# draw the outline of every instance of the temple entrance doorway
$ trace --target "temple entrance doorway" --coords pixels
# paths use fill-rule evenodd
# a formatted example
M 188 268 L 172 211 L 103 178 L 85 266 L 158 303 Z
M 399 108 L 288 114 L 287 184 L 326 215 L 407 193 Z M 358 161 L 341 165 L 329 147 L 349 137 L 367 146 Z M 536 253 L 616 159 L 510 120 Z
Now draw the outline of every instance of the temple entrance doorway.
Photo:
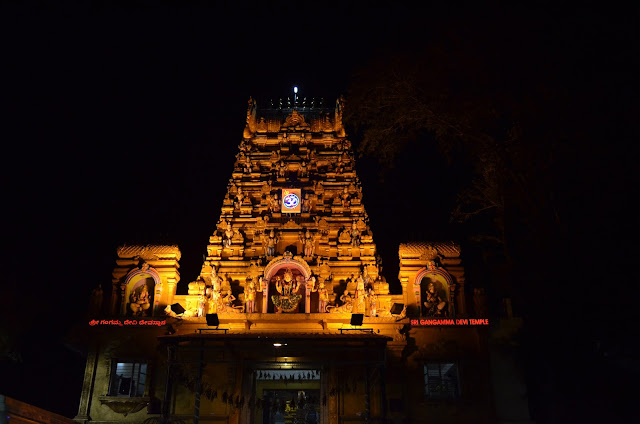
M 313 369 L 291 369 L 287 370 L 273 369 L 256 370 L 255 387 L 256 406 L 254 416 L 254 424 L 319 424 L 321 413 L 321 382 L 320 371 Z

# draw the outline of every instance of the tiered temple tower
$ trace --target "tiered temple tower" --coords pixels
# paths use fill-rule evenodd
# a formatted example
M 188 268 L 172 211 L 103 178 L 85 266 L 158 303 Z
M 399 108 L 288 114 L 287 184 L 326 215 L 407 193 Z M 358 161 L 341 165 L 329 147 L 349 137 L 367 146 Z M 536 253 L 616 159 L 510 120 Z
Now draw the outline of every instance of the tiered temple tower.
M 362 188 L 355 169 L 354 155 L 342 123 L 343 100 L 338 98 L 334 109 L 302 104 L 285 107 L 259 109 L 251 98 L 248 105 L 246 125 L 216 229 L 209 239 L 206 258 L 198 281 L 191 283 L 186 301 L 187 314 L 238 312 L 259 313 L 284 312 L 319 313 L 335 311 L 380 315 L 389 314 L 393 302 L 404 303 L 401 295 L 391 296 L 388 284 L 380 273 L 380 262 L 367 214 L 362 201 Z M 284 299 L 277 281 L 284 281 L 289 272 L 299 287 L 296 293 L 300 298 L 299 302 Z M 230 302 L 224 300 L 230 291 L 235 300 Z M 256 298 L 254 303 L 247 305 L 247 300 Z

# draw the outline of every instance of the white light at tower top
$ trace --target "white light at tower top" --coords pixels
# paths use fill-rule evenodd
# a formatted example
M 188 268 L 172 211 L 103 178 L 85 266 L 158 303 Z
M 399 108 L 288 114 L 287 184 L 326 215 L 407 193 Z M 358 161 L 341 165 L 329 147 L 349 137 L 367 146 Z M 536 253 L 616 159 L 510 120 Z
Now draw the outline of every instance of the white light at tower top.
M 293 92 L 297 94 L 298 90 L 298 87 L 296 86 L 294 86 L 293 90 L 295 91 Z

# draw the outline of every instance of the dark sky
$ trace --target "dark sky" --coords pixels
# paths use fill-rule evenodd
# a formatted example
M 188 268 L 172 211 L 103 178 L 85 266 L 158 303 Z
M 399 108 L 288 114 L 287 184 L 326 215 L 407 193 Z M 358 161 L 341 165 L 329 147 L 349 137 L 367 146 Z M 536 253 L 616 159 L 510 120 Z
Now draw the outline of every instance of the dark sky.
M 3 276 L 5 316 L 23 323 L 10 332 L 22 351 L 23 363 L 11 371 L 25 379 L 52 367 L 41 356 L 67 363 L 77 376 L 84 366 L 71 354 L 39 349 L 33 335 L 44 330 L 46 341 L 55 344 L 67 325 L 85 310 L 90 290 L 99 284 L 108 289 L 118 244 L 148 242 L 178 244 L 182 251 L 182 284 L 196 278 L 208 239 L 219 217 L 220 207 L 244 125 L 247 99 L 289 96 L 293 85 L 299 85 L 301 94 L 333 101 L 340 94 L 346 93 L 357 68 L 390 52 L 418 50 L 423 43 L 436 42 L 442 34 L 458 34 L 462 40 L 477 40 L 479 52 L 490 55 L 497 70 L 509 68 L 512 52 L 495 48 L 481 40 L 509 40 L 500 46 L 533 46 L 530 71 L 516 77 L 534 85 L 537 73 L 554 68 L 577 87 L 584 86 L 584 100 L 615 99 L 630 103 L 635 87 L 623 88 L 616 81 L 627 81 L 634 63 L 625 63 L 637 46 L 627 38 L 635 34 L 636 11 L 577 7 L 560 2 L 517 8 L 504 2 L 489 2 L 479 6 L 453 8 L 445 2 L 426 3 L 418 9 L 398 2 L 313 2 L 304 6 L 294 2 L 182 2 L 8 2 L 1 9 L 4 118 L 3 191 L 8 262 Z M 442 169 L 436 164 L 415 172 L 416 159 L 409 152 L 381 184 L 374 161 L 362 159 L 358 167 L 365 191 L 364 203 L 371 217 L 374 237 L 383 256 L 386 276 L 392 283 L 397 275 L 397 242 L 413 235 L 432 240 L 456 239 L 460 230 L 447 222 L 455 195 L 448 184 L 456 175 L 435 185 L 440 201 L 427 203 L 410 181 L 420 177 L 437 178 Z M 81 383 L 58 391 L 69 399 L 63 406 L 43 391 L 5 382 L 0 391 L 66 415 L 74 415 Z M 627 157 L 606 157 L 597 173 L 627 179 Z M 398 216 L 391 204 L 401 200 L 409 215 Z M 619 192 L 617 183 L 588 179 Z M 598 233 L 614 238 L 617 231 Z M 602 112 L 606 120 L 613 109 Z M 603 139 L 602 149 L 612 145 Z M 412 153 L 433 155 L 427 150 Z

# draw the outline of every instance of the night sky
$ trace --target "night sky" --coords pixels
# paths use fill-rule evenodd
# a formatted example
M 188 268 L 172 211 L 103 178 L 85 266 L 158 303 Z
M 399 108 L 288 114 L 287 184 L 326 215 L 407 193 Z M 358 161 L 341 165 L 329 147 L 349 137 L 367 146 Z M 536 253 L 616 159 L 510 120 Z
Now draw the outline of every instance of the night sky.
M 559 2 L 516 8 L 501 1 L 457 9 L 438 1 L 418 9 L 395 2 L 321 2 L 303 5 L 293 2 L 215 2 L 83 2 L 6 2 L 0 9 L 3 81 L 3 203 L 6 238 L 1 292 L 3 342 L 22 357 L 19 362 L 0 357 L 0 392 L 67 416 L 76 414 L 84 367 L 82 354 L 65 348 L 61 340 L 70 324 L 83 319 L 91 290 L 101 283 L 108 290 L 118 246 L 124 243 L 178 244 L 182 252 L 180 294 L 198 275 L 209 236 L 214 230 L 245 122 L 247 100 L 289 97 L 295 84 L 303 96 L 322 98 L 329 104 L 348 91 L 362 67 L 393 52 L 420 51 L 420 46 L 456 34 L 464 43 L 469 66 L 476 66 L 475 54 L 484 58 L 482 71 L 510 75 L 509 85 L 519 81 L 526 90 L 541 83 L 542 75 L 554 75 L 567 83 L 567 96 L 589 114 L 567 113 L 569 127 L 583 127 L 583 138 L 562 140 L 573 153 L 559 184 L 570 188 L 559 201 L 575 251 L 563 264 L 578 271 L 566 290 L 581 294 L 585 285 L 602 284 L 602 290 L 586 290 L 596 298 L 575 297 L 575 303 L 589 304 L 595 314 L 610 318 L 619 298 L 627 306 L 635 279 L 625 238 L 638 224 L 631 207 L 634 169 L 628 144 L 638 136 L 631 123 L 637 116 L 635 77 L 637 73 L 637 9 L 621 10 L 578 7 Z M 396 288 L 398 242 L 411 240 L 464 241 L 466 228 L 448 222 L 465 168 L 446 165 L 432 146 L 411 146 L 385 173 L 372 157 L 357 160 L 374 237 L 384 261 L 386 279 Z M 557 316 L 579 322 L 583 318 L 565 308 Z M 561 116 L 567 112 L 550 103 L 547 109 Z M 602 277 L 590 278 L 584 269 L 597 269 Z M 427 194 L 419 181 L 431 181 Z M 553 246 L 540 256 L 553 255 Z M 612 334 L 627 326 L 621 323 Z

